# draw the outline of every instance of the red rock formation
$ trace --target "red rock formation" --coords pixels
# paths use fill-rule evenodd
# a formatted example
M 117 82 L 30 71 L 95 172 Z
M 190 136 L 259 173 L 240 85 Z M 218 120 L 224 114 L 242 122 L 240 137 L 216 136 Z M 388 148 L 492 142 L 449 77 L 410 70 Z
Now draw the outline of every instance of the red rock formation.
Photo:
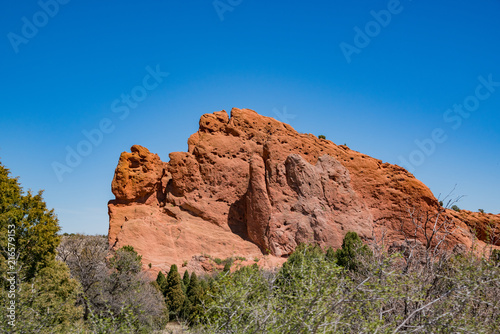
M 309 134 L 300 134 L 288 125 L 258 114 L 251 110 L 234 108 L 230 117 L 223 111 L 202 115 L 198 131 L 188 139 L 188 152 L 171 152 L 169 163 L 162 162 L 157 155 L 140 146 L 133 146 L 130 153 L 122 153 L 113 179 L 112 190 L 117 198 L 108 204 L 110 217 L 109 242 L 114 248 L 131 244 L 143 257 L 144 266 L 150 262 L 155 270 L 166 269 L 174 263 L 200 272 L 200 253 L 221 258 L 239 255 L 258 260 L 263 265 L 271 266 L 281 262 L 302 242 L 315 242 L 324 247 L 340 247 L 344 234 L 353 230 L 366 240 L 384 236 L 386 245 L 396 242 L 415 232 L 415 222 L 429 222 L 436 219 L 452 232 L 447 238 L 450 247 L 460 244 L 471 247 L 474 227 L 480 240 L 487 241 L 488 224 L 493 225 L 499 233 L 500 216 L 475 213 L 444 210 L 428 188 L 403 168 L 389 164 Z M 425 227 L 416 234 L 425 243 Z M 267 252 L 271 254 L 260 261 Z

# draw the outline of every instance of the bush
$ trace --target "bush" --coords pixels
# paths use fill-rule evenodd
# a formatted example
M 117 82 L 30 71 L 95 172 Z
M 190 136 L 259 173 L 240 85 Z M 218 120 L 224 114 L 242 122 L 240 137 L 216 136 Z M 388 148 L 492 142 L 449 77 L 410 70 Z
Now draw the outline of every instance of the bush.
M 491 253 L 490 260 L 494 265 L 500 265 L 500 250 L 498 249 L 493 249 Z
M 326 136 L 322 135 L 319 135 L 318 138 L 321 139 L 326 139 Z
M 141 258 L 131 246 L 126 246 L 116 251 L 114 255 L 108 260 L 108 245 L 106 237 L 100 236 L 73 235 L 64 237 L 58 251 L 58 258 L 65 261 L 71 271 L 71 275 L 79 281 L 82 287 L 82 293 L 79 297 L 79 304 L 84 306 L 84 314 L 85 326 L 97 333 L 120 332 L 136 332 L 140 329 L 146 332 L 161 328 L 167 319 L 166 309 L 160 286 L 165 279 L 164 275 L 159 273 L 156 281 L 152 284 L 141 270 Z
M 455 211 L 459 212 L 462 210 L 456 205 L 454 205 L 450 208 Z
M 360 267 L 361 263 L 360 258 L 363 257 L 371 256 L 372 253 L 368 246 L 364 245 L 362 241 L 356 232 L 348 232 L 345 236 L 343 240 L 342 248 L 337 250 L 334 257 L 338 265 L 344 267 L 349 270 L 356 270 Z
M 435 257 L 432 266 L 427 266 L 424 261 L 415 261 L 408 267 L 399 253 L 391 255 L 382 252 L 368 259 L 354 253 L 354 258 L 368 261 L 362 265 L 365 270 L 356 272 L 346 270 L 327 258 L 317 246 L 300 245 L 278 272 L 261 270 L 257 266 L 245 267 L 233 273 L 218 274 L 210 290 L 211 300 L 205 304 L 205 319 L 193 329 L 205 333 L 372 333 L 418 332 L 423 333 L 497 333 L 500 314 L 497 297 L 500 293 L 500 268 L 491 262 L 476 258 L 472 253 L 441 258 Z M 347 250 L 352 241 L 357 244 L 357 239 L 351 233 L 345 243 Z
M 232 273 L 220 273 L 212 283 L 202 322 L 194 329 L 204 333 L 241 333 L 245 332 L 274 333 L 380 333 L 412 332 L 429 333 L 497 333 L 500 314 L 497 297 L 500 293 L 500 250 L 492 251 L 489 259 L 477 257 L 473 251 L 453 255 L 436 248 L 421 247 L 420 251 L 407 253 L 407 249 L 401 249 L 401 253 L 384 251 L 383 242 L 373 245 L 373 251 L 363 244 L 356 233 L 348 232 L 344 239 L 342 248 L 336 251 L 329 247 L 325 255 L 317 245 L 299 245 L 280 269 L 273 271 L 263 271 L 256 266 L 246 267 Z

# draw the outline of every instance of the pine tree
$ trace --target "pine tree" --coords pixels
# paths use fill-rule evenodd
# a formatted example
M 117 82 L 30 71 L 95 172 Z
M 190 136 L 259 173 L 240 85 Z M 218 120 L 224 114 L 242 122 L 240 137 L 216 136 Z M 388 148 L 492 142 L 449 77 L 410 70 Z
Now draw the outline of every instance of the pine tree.
M 203 313 L 202 304 L 201 306 L 203 295 L 203 291 L 194 271 L 191 276 L 190 282 L 187 291 L 186 298 L 189 302 L 190 306 L 189 312 L 189 316 L 187 319 L 192 323 L 196 323 L 202 314 Z
M 192 305 L 189 299 L 187 298 L 185 298 L 180 312 L 180 317 L 185 320 L 189 320 L 191 313 Z
M 160 290 L 164 295 L 166 294 L 166 290 L 167 280 L 161 270 L 158 273 L 156 280 L 156 284 L 157 283 Z
M 187 269 L 184 273 L 183 278 L 183 283 L 186 288 L 186 290 L 189 285 L 190 281 L 190 277 L 188 272 Z
M 195 272 L 193 272 L 191 276 L 190 282 L 187 289 L 187 298 L 195 304 L 196 301 L 195 298 L 199 297 L 200 287 L 200 285 L 198 281 L 197 276 Z
M 168 307 L 172 316 L 177 316 L 182 308 L 185 296 L 182 290 L 181 279 L 176 265 L 174 263 L 171 267 L 167 277 L 166 291 L 165 295 Z
M 187 270 L 184 273 L 183 277 L 181 281 L 181 285 L 184 295 L 186 295 L 187 288 L 189 284 L 189 274 Z

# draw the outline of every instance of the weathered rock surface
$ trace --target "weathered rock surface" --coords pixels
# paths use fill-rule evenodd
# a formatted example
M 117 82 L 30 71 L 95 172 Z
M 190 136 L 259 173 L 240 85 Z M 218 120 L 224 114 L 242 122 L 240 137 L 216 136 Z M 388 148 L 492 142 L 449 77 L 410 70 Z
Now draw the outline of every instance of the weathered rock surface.
M 130 244 L 142 255 L 145 268 L 151 263 L 153 270 L 167 270 L 173 262 L 190 270 L 201 271 L 200 254 L 223 259 L 232 256 L 242 256 L 268 266 L 279 264 L 302 242 L 314 242 L 324 247 L 339 248 L 347 231 L 356 231 L 364 240 L 384 238 L 385 245 L 400 242 L 415 231 L 415 225 L 422 223 L 416 237 L 425 243 L 425 233 L 433 224 L 424 227 L 425 220 L 435 219 L 450 233 L 447 237 L 449 247 L 460 245 L 471 247 L 477 234 L 480 247 L 487 240 L 491 227 L 499 233 L 500 215 L 444 210 L 428 188 L 403 168 L 389 164 L 309 134 L 300 134 L 288 125 L 258 114 L 251 110 L 233 108 L 230 118 L 225 111 L 202 115 L 199 130 L 188 139 L 188 152 L 171 152 L 169 163 L 162 162 L 157 155 L 140 146 L 133 146 L 130 153 L 122 153 L 111 185 L 116 199 L 109 202 L 109 243 L 115 248 Z

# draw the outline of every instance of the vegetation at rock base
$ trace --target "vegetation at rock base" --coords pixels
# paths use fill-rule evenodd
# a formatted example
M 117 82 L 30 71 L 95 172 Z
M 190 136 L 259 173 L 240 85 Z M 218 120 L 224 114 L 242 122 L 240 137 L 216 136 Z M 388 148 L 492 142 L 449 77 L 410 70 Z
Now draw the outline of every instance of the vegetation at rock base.
M 359 246 L 355 257 L 358 265 L 350 268 L 350 260 L 345 267 L 332 260 L 332 251 L 325 255 L 317 245 L 300 245 L 281 269 L 274 271 L 264 271 L 255 266 L 244 268 L 233 273 L 221 274 L 213 279 L 209 292 L 210 298 L 204 306 L 204 321 L 192 329 L 193 333 L 392 333 L 402 332 L 433 333 L 499 333 L 500 325 L 500 267 L 496 260 L 497 250 L 489 257 L 479 258 L 471 252 L 463 254 L 442 253 L 433 258 L 432 266 L 423 261 L 409 261 L 414 254 L 358 251 L 363 248 Z M 349 247 L 349 241 L 344 239 L 344 246 Z M 348 238 L 357 239 L 351 234 Z

